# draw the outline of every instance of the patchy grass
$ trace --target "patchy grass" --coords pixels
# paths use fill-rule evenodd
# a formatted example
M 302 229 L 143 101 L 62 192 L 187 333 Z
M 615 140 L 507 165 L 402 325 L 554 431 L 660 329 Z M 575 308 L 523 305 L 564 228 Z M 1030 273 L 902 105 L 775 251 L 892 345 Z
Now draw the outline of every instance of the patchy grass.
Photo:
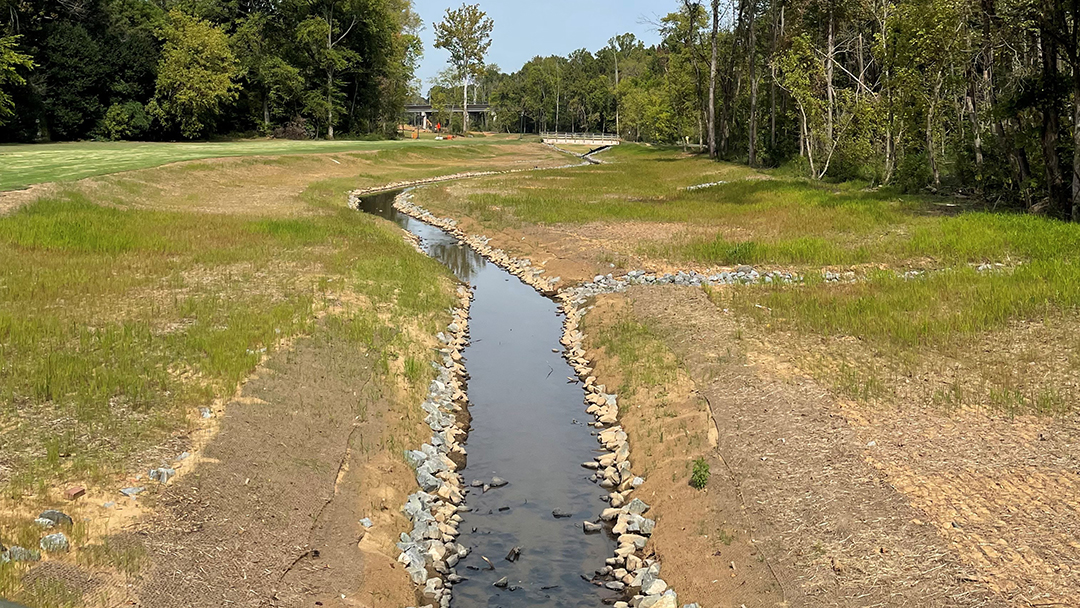
M 227 396 L 267 356 L 295 336 L 311 333 L 316 321 L 379 354 L 383 371 L 400 358 L 409 385 L 424 385 L 430 356 L 404 328 L 433 335 L 452 300 L 446 290 L 451 275 L 439 264 L 415 252 L 386 222 L 344 208 L 344 192 L 355 187 L 481 168 L 509 168 L 525 163 L 561 162 L 564 157 L 540 146 L 465 145 L 385 150 L 334 157 L 304 156 L 229 159 L 176 165 L 104 177 L 66 187 L 0 219 L 0 365 L 0 413 L 13 424 L 0 425 L 0 492 L 10 499 L 42 494 L 66 480 L 97 483 L 118 472 L 133 455 L 187 425 L 193 409 Z
M 678 373 L 678 365 L 662 342 L 653 333 L 649 328 L 626 315 L 616 321 L 602 326 L 598 329 L 596 344 L 604 349 L 608 355 L 616 358 L 622 368 L 634 371 L 623 376 L 623 384 L 618 393 L 631 396 L 639 389 L 649 389 L 663 386 L 675 380 Z
M 419 203 L 448 214 L 471 217 L 492 231 L 534 224 L 567 227 L 581 235 L 581 224 L 606 223 L 589 247 L 604 262 L 634 253 L 669 267 L 711 268 L 747 264 L 802 273 L 807 281 L 797 285 L 772 284 L 731 290 L 723 304 L 772 329 L 791 330 L 803 335 L 864 341 L 910 368 L 912 358 L 925 357 L 930 350 L 957 352 L 1018 321 L 1039 320 L 1051 315 L 1073 315 L 1080 305 L 1080 226 L 1035 216 L 964 209 L 932 197 L 900 196 L 886 189 L 868 190 L 861 184 L 817 184 L 777 172 L 756 173 L 744 167 L 714 162 L 674 150 L 626 145 L 603 154 L 608 164 L 505 179 L 496 177 L 418 194 Z M 1045 393 L 1000 387 L 993 400 L 1006 410 L 1023 401 L 1023 409 L 1045 412 L 1061 411 L 1069 392 Z M 832 375 L 847 379 L 845 392 L 864 400 L 886 392 L 866 360 L 851 362 L 852 370 Z M 820 280 L 823 268 L 853 272 L 861 279 L 855 284 L 830 284 Z M 928 272 L 909 280 L 900 275 L 913 268 Z M 1002 264 L 996 271 L 978 272 L 980 264 Z M 721 181 L 726 183 L 688 191 L 687 186 Z M 650 235 L 649 223 L 664 226 Z M 624 224 L 633 228 L 622 234 L 617 227 Z M 1054 356 L 1042 350 L 1039 360 Z
M 393 315 L 425 319 L 449 304 L 437 278 L 446 276 L 435 263 L 413 253 L 395 233 L 367 217 L 341 207 L 299 219 L 279 220 L 152 211 L 126 211 L 96 205 L 85 193 L 69 192 L 37 203 L 0 220 L 0 255 L 10 262 L 0 269 L 0 390 L 5 416 L 22 421 L 15 429 L 4 431 L 5 464 L 13 472 L 2 481 L 13 498 L 63 477 L 97 479 L 167 431 L 181 426 L 189 409 L 225 396 L 286 338 L 310 332 L 318 309 L 346 293 L 361 295 L 377 306 L 392 306 Z

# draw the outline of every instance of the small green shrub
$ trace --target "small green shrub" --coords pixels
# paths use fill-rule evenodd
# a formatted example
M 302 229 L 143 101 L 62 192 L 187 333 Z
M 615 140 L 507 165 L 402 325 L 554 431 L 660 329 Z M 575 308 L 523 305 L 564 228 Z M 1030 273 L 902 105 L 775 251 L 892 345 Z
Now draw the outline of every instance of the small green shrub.
M 98 127 L 98 134 L 100 138 L 114 141 L 124 139 L 136 139 L 144 135 L 151 125 L 151 121 L 142 104 L 136 101 L 130 101 L 110 106 Z
M 690 485 L 695 488 L 700 490 L 706 488 L 710 474 L 710 467 L 707 461 L 702 456 L 694 460 L 692 474 L 690 480 Z

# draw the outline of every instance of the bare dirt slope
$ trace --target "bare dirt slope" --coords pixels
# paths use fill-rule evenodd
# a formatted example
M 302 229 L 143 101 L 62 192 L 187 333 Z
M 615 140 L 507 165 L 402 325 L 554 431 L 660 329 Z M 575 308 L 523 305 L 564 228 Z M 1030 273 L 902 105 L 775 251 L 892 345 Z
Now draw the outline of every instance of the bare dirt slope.
M 227 405 L 219 434 L 207 446 L 201 466 L 162 493 L 158 510 L 140 529 L 149 559 L 138 591 L 139 605 L 157 608 L 240 606 L 369 606 L 406 605 L 414 601 L 408 579 L 387 554 L 395 536 L 404 526 L 396 509 L 405 499 L 399 488 L 409 488 L 407 467 L 382 455 L 387 419 L 394 414 L 372 379 L 373 361 L 345 342 L 304 339 L 244 387 L 242 397 Z M 358 521 L 370 516 L 377 524 L 368 532 Z M 381 591 L 378 597 L 371 596 L 375 581 Z
M 735 317 L 716 308 L 699 288 L 636 288 L 631 293 L 635 315 L 654 328 L 684 362 L 699 392 L 707 399 L 719 434 L 712 467 L 711 492 L 700 497 L 704 508 L 722 510 L 733 492 L 739 495 L 755 542 L 783 586 L 783 596 L 789 606 L 991 606 L 1006 605 L 980 581 L 980 575 L 951 547 L 882 473 L 868 462 L 868 447 L 859 430 L 850 425 L 838 404 L 815 382 L 774 361 L 758 360 L 739 339 Z M 731 605 L 719 598 L 711 606 Z

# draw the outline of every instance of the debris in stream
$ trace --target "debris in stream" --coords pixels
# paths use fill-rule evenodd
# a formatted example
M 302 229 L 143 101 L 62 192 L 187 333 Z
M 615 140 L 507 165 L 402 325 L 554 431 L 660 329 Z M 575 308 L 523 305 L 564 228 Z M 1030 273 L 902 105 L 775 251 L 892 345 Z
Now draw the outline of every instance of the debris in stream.
M 505 559 L 510 562 L 516 562 L 520 558 L 521 552 L 521 547 L 516 546 L 511 549 Z
M 573 513 L 571 513 L 561 509 L 556 509 L 552 511 L 552 514 L 556 519 L 573 517 Z
M 504 576 L 493 584 L 494 587 L 501 588 L 505 588 L 509 585 L 508 578 Z

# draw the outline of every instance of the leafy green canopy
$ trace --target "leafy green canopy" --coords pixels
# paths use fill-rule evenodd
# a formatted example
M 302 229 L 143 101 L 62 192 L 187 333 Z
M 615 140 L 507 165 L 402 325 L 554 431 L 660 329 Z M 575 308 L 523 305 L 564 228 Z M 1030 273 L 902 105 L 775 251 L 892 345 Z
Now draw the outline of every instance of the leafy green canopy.
M 0 142 L 99 139 L 173 139 L 196 136 L 273 134 L 293 138 L 323 137 L 333 133 L 394 135 L 405 102 L 413 93 L 413 76 L 423 47 L 417 34 L 421 25 L 410 0 L 288 0 L 238 3 L 231 0 L 182 0 L 162 4 L 137 0 L 85 0 L 57 3 L 51 0 L 22 0 L 0 4 L 0 39 L 4 40 L 0 64 L 0 93 L 6 101 L 0 111 Z M 32 73 L 14 58 L 22 56 L 38 66 Z
M 185 138 L 197 138 L 212 126 L 223 105 L 237 99 L 239 86 L 236 80 L 239 74 L 239 64 L 234 55 L 225 32 L 207 22 L 175 10 L 169 13 L 170 21 L 162 31 L 165 44 L 158 67 L 157 89 L 151 112 L 164 122 L 176 122 Z

